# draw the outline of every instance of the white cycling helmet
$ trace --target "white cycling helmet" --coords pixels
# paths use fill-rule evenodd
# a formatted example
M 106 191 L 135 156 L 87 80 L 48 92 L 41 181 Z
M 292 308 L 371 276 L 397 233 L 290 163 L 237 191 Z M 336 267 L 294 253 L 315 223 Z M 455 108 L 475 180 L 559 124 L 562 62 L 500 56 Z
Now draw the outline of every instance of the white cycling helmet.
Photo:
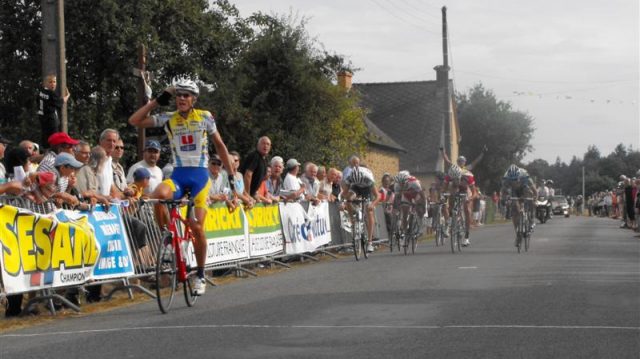
M 409 179 L 410 175 L 409 171 L 403 170 L 404 171 L 400 171 L 395 177 L 395 182 L 401 185 L 404 185 Z
M 450 178 L 458 180 L 459 179 L 462 177 L 462 169 L 457 165 L 451 165 L 451 166 L 449 169 L 448 174 Z
M 192 80 L 182 79 L 184 80 L 179 80 L 175 85 L 176 92 L 188 92 L 195 96 L 199 96 L 199 88 L 197 84 L 193 81 Z
M 457 161 L 458 165 L 463 166 L 465 163 L 466 165 L 466 158 L 462 155 L 458 157 Z
M 506 172 L 505 171 L 504 177 L 511 180 L 514 180 L 520 177 L 521 171 L 519 167 L 517 165 L 513 164 L 511 165 L 510 165 Z
M 366 186 L 370 185 L 373 181 L 372 175 L 370 173 L 366 168 L 359 167 L 355 167 L 351 172 L 349 176 L 349 183 L 362 186 Z

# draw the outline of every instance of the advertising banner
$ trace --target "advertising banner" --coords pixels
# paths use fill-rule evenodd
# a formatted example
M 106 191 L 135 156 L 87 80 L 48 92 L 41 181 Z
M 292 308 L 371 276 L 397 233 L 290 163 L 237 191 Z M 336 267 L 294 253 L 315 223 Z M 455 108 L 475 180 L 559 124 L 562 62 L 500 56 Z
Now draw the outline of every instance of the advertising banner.
M 9 294 L 42 289 L 82 284 L 92 278 L 93 269 L 100 256 L 100 247 L 96 239 L 93 228 L 85 214 L 71 217 L 63 214 L 59 216 L 35 214 L 29 211 L 6 205 L 0 205 L 0 269 L 5 290 Z
M 285 253 L 290 254 L 296 254 L 315 251 L 319 247 L 329 243 L 331 239 L 331 231 L 329 219 L 328 203 L 322 202 L 317 206 L 310 205 L 307 213 L 300 203 L 280 203 L 280 210 L 282 225 L 285 241 Z
M 88 217 L 89 221 L 93 227 L 96 239 L 100 247 L 100 256 L 93 272 L 93 279 L 104 279 L 129 276 L 134 274 L 134 265 L 131 254 L 131 250 L 123 222 L 118 205 L 111 205 L 107 211 L 103 205 L 97 205 L 93 212 L 80 212 L 80 215 L 84 215 Z M 74 215 L 75 212 L 65 211 L 56 213 L 59 219 L 60 214 Z
M 247 219 L 243 210 L 239 207 L 231 213 L 224 203 L 217 203 L 210 206 L 207 211 L 207 218 L 205 222 L 205 235 L 207 239 L 207 252 L 206 265 L 217 264 L 236 260 L 240 260 L 249 258 L 249 250 L 248 235 L 249 229 Z
M 258 204 L 246 213 L 249 225 L 250 257 L 257 257 L 269 255 L 283 252 L 284 246 L 283 237 L 280 220 L 279 207 L 277 204 L 271 205 Z

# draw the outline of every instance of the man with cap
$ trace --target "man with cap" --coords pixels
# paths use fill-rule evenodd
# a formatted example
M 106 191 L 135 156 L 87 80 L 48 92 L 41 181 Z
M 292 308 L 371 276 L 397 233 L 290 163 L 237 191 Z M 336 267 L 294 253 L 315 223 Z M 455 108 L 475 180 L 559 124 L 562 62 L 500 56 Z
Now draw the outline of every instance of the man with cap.
M 304 193 L 305 188 L 298 177 L 300 167 L 300 163 L 294 158 L 292 158 L 287 161 L 286 166 L 286 175 L 282 185 L 281 194 L 286 200 L 295 201 L 301 200 Z
M 11 142 L 1 135 L 0 136 L 0 183 L 5 183 L 6 181 L 6 170 L 3 163 L 3 162 L 6 146 Z
M 70 137 L 67 133 L 61 132 L 56 132 L 49 137 L 47 141 L 50 147 L 46 152 L 39 165 L 37 171 L 40 172 L 56 172 L 55 163 L 58 154 L 63 152 L 69 154 L 73 154 L 73 147 L 79 143 L 79 141 Z M 68 177 L 61 178 L 58 178 L 58 185 L 66 189 L 68 184 Z
M 130 184 L 134 182 L 134 172 L 140 168 L 145 168 L 150 172 L 151 176 L 149 180 L 149 185 L 145 191 L 147 195 L 153 192 L 163 179 L 163 173 L 161 168 L 156 165 L 160 157 L 161 146 L 159 142 L 155 140 L 147 140 L 143 152 L 143 160 L 140 161 L 132 165 L 129 170 L 127 176 L 127 183 Z
M 57 178 L 57 191 L 53 196 L 54 198 L 75 207 L 79 204 L 79 200 L 68 192 L 69 177 L 75 175 L 76 170 L 80 169 L 83 165 L 82 163 L 76 160 L 74 156 L 66 152 L 61 152 L 55 157 L 54 168 L 54 172 Z
M 222 162 L 217 154 L 211 154 L 209 161 L 209 178 L 211 182 L 211 186 L 209 190 L 209 200 L 211 203 L 222 202 L 226 203 L 231 200 L 230 191 L 226 172 L 221 168 Z M 235 207 L 233 204 L 231 207 Z

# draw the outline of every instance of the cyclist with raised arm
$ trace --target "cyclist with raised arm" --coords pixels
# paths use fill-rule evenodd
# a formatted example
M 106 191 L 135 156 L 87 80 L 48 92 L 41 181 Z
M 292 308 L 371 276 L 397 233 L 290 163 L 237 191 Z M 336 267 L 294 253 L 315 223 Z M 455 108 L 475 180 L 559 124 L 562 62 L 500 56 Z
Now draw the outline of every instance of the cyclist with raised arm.
M 411 204 L 412 205 L 416 206 L 416 211 L 421 219 L 425 212 L 427 199 L 424 191 L 419 180 L 411 175 L 409 171 L 404 170 L 398 173 L 395 178 L 394 189 L 395 197 L 394 208 L 400 209 L 401 217 L 401 232 L 404 238 L 406 238 L 405 234 L 407 229 L 407 220 Z
M 195 237 L 194 246 L 197 264 L 197 279 L 194 285 L 194 295 L 201 295 L 205 293 L 206 283 L 204 277 L 204 269 L 206 258 L 206 240 L 204 232 L 204 222 L 206 218 L 207 200 L 210 183 L 207 166 L 209 161 L 208 140 L 212 141 L 218 155 L 229 172 L 230 184 L 233 185 L 234 167 L 226 146 L 217 130 L 215 120 L 209 111 L 194 108 L 199 92 L 196 82 L 189 80 L 180 80 L 176 84 L 165 89 L 163 93 L 140 108 L 129 119 L 129 123 L 136 127 L 164 127 L 171 146 L 174 170 L 170 178 L 159 184 L 150 197 L 157 199 L 179 199 L 189 192 L 194 201 L 195 218 L 189 218 L 189 225 Z M 168 212 L 164 206 L 157 204 L 155 210 L 159 225 L 163 228 L 169 221 Z M 176 111 L 150 115 L 151 111 L 161 106 L 167 106 L 174 95 Z
M 465 238 L 462 244 L 464 246 L 470 245 L 470 229 L 471 211 L 470 202 L 474 197 L 478 195 L 474 176 L 470 171 L 461 169 L 458 165 L 454 164 L 449 168 L 448 174 L 445 176 L 444 183 L 444 192 L 451 194 L 461 193 L 466 195 L 463 205 L 463 208 L 465 216 Z M 448 227 L 450 209 L 453 205 L 453 198 L 451 195 L 448 205 L 444 209 L 445 221 Z M 445 228 L 445 234 L 448 229 L 449 228 Z
M 488 149 L 487 146 L 484 146 L 480 155 L 469 164 L 467 165 L 467 158 L 461 155 L 457 158 L 456 162 L 459 167 L 464 171 L 465 170 L 471 171 L 483 158 Z M 443 147 L 439 147 L 444 161 L 449 165 L 453 165 L 452 161 L 450 160 Z
M 524 205 L 524 198 L 530 197 L 533 198 L 537 195 L 537 190 L 533 181 L 526 170 L 521 168 L 514 164 L 511 164 L 505 173 L 502 180 L 501 197 L 509 198 L 508 196 L 520 198 L 517 200 L 511 200 L 511 215 L 514 227 L 517 233 L 517 228 L 519 220 L 520 206 Z M 530 218 L 535 218 L 533 213 L 535 206 L 531 205 L 530 207 Z M 515 245 L 518 246 L 519 238 L 516 238 Z M 533 221 L 530 222 L 533 226 Z
M 340 197 L 344 200 L 350 201 L 358 198 L 369 201 L 367 208 L 367 235 L 368 243 L 366 251 L 373 253 L 374 249 L 372 244 L 373 232 L 375 221 L 374 209 L 380 200 L 380 197 L 376 188 L 373 174 L 368 168 L 357 165 L 351 169 L 348 175 L 343 179 Z M 354 209 L 351 203 L 347 202 L 346 207 L 351 217 Z

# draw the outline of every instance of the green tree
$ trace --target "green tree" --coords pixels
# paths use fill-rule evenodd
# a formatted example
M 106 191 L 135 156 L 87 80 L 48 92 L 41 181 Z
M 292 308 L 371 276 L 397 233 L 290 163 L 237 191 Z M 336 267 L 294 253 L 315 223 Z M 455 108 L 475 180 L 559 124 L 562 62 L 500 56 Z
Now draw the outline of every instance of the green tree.
M 347 94 L 331 83 L 342 62 L 341 58 L 319 50 L 318 44 L 310 40 L 304 26 L 304 21 L 296 23 L 290 18 L 254 14 L 249 20 L 256 28 L 256 34 L 239 57 L 233 69 L 233 77 L 216 92 L 225 98 L 217 97 L 221 126 L 234 131 L 235 137 L 229 140 L 229 146 L 243 151 L 253 150 L 258 136 L 269 135 L 273 144 L 273 153 L 287 158 L 295 157 L 301 160 L 334 165 L 342 162 L 351 153 L 365 145 L 364 113 L 358 106 L 357 94 Z
M 213 111 L 223 136 L 231 147 L 245 153 L 253 149 L 259 135 L 273 136 L 274 150 L 283 156 L 334 164 L 347 154 L 364 145 L 363 113 L 357 106 L 358 100 L 355 94 L 345 95 L 332 84 L 335 74 L 344 64 L 343 57 L 320 50 L 321 45 L 309 39 L 303 23 L 295 23 L 290 19 L 257 14 L 246 19 L 240 17 L 236 8 L 226 0 L 210 1 L 202 0 L 164 1 L 152 0 L 65 0 L 65 10 L 68 87 L 72 95 L 69 105 L 69 132 L 74 136 L 96 143 L 99 132 L 108 127 L 120 129 L 126 144 L 135 143 L 136 131 L 125 122 L 137 106 L 136 85 L 138 80 L 132 74 L 132 69 L 137 66 L 137 53 L 140 43 L 148 48 L 147 71 L 153 74 L 152 86 L 156 94 L 179 77 L 189 77 L 200 82 L 202 90 L 197 106 Z M 10 123 L 14 140 L 39 138 L 39 126 L 34 126 L 34 97 L 41 80 L 40 0 L 20 0 L 0 7 L 0 67 L 4 75 L 0 80 L 0 93 L 3 97 L 0 109 L 11 116 L 0 119 L 4 130 Z M 127 152 L 130 157 L 136 152 L 131 144 Z
M 5 1 L 0 8 L 0 73 L 3 73 L 0 77 L 0 111 L 3 115 L 0 119 L 0 125 L 3 136 L 8 137 L 36 139 L 40 136 L 29 137 L 34 128 L 39 128 L 39 124 L 36 116 L 35 97 L 38 87 L 42 85 L 41 70 L 41 25 L 40 0 L 21 0 L 19 1 Z
M 487 192 L 498 190 L 500 184 L 500 180 L 506 168 L 512 163 L 520 163 L 526 153 L 531 150 L 530 141 L 534 130 L 532 126 L 533 120 L 528 114 L 513 110 L 510 103 L 501 101 L 496 98 L 492 91 L 486 89 L 480 83 L 469 90 L 467 94 L 457 94 L 458 116 L 462 140 L 459 152 L 471 160 L 481 152 L 483 147 L 487 145 L 488 149 L 483 161 L 473 170 L 481 189 Z

